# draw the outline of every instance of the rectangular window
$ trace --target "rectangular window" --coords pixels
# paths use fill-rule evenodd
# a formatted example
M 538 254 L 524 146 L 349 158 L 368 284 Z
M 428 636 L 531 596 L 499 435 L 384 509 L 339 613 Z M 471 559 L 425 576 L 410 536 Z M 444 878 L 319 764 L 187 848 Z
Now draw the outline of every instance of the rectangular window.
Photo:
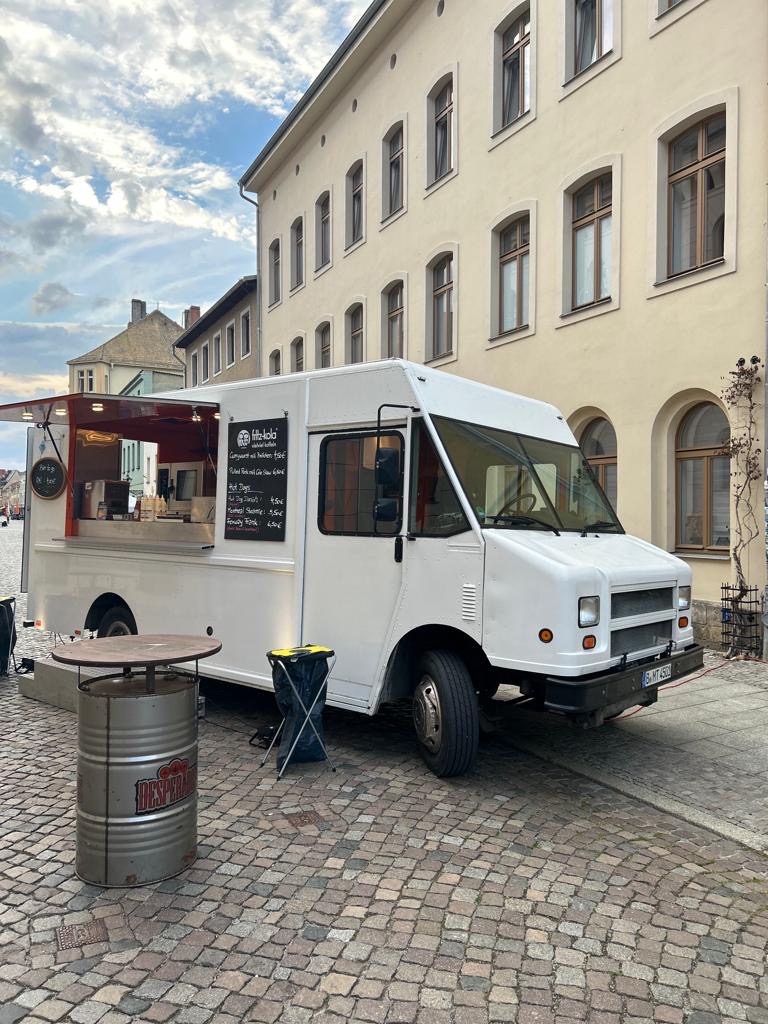
M 251 348 L 250 331 L 250 313 L 246 312 L 241 315 L 240 323 L 241 331 L 241 359 L 250 355 Z
M 452 168 L 452 148 L 453 86 L 451 80 L 443 87 L 434 100 L 434 169 L 433 180 L 435 181 L 447 174 Z
M 89 369 L 87 372 L 87 388 L 88 392 L 94 392 L 94 371 Z
M 193 387 L 198 385 L 198 355 L 196 352 L 191 355 L 191 382 Z
M 437 263 L 432 272 L 432 359 L 452 353 L 453 329 L 453 256 L 446 256 Z
M 221 353 L 221 334 L 215 334 L 213 341 L 213 366 L 214 374 L 220 373 L 222 368 Z
M 303 284 L 304 262 L 304 245 L 303 218 L 298 218 L 294 223 L 292 230 L 293 242 L 292 279 L 292 288 L 297 288 Z
M 317 207 L 317 269 L 321 269 L 331 261 L 331 225 L 330 196 L 327 192 L 318 202 Z
M 78 391 L 82 393 L 85 391 L 85 373 L 83 370 L 79 370 L 77 375 L 78 381 Z
M 361 239 L 363 235 L 363 167 L 361 162 L 354 172 L 351 179 L 351 231 L 350 244 L 353 244 Z
M 234 324 L 229 324 L 226 328 L 226 362 L 228 367 L 234 364 L 235 360 L 235 331 Z
M 390 536 L 400 533 L 402 509 L 395 522 L 375 522 L 373 515 L 374 504 L 377 499 L 402 503 L 403 486 L 402 477 L 404 443 L 400 433 L 386 433 L 381 436 L 381 448 L 394 449 L 399 454 L 400 474 L 398 482 L 390 488 L 376 489 L 375 470 L 377 442 L 376 434 L 336 436 L 323 439 L 320 452 L 320 474 L 318 524 L 322 533 L 367 536 L 375 535 Z
M 357 305 L 350 314 L 350 363 L 358 363 L 363 361 L 363 349 L 364 345 L 363 326 L 363 310 L 362 305 Z
M 572 292 L 572 309 L 576 309 L 610 299 L 612 262 L 612 175 L 608 173 L 595 178 L 572 196 L 573 246 L 572 253 L 573 269 Z
M 387 358 L 402 358 L 403 352 L 404 328 L 404 312 L 403 285 L 399 283 L 391 288 L 387 296 Z
M 319 364 L 321 368 L 331 367 L 331 332 L 329 324 L 325 324 L 319 330 L 318 346 L 319 350 Z
M 391 215 L 403 208 L 403 172 L 404 144 L 403 129 L 401 125 L 390 137 L 388 145 L 388 200 L 387 215 Z
M 504 33 L 502 41 L 502 127 L 507 126 L 530 109 L 530 11 L 526 11 L 521 17 L 515 19 L 513 23 Z
M 585 70 L 613 48 L 613 0 L 574 0 L 574 66 L 573 73 L 576 75 Z
M 725 114 L 718 114 L 688 129 L 668 144 L 669 179 L 668 206 L 669 238 L 668 243 L 668 276 L 671 277 L 722 259 L 724 254 L 725 222 L 725 157 L 726 123 Z
M 295 372 L 303 372 L 304 368 L 304 353 L 303 348 L 304 344 L 303 339 L 298 338 L 293 341 L 291 348 L 291 352 L 292 370 Z
M 269 267 L 270 272 L 269 283 L 270 287 L 269 294 L 269 299 L 270 305 L 279 302 L 281 297 L 280 290 L 281 286 L 280 271 L 280 244 L 279 240 L 275 240 L 271 245 L 269 251 L 270 264 Z
M 209 380 L 209 347 L 207 343 L 202 346 L 202 381 L 205 382 Z
M 530 231 L 529 216 L 524 216 L 511 224 L 499 234 L 500 285 L 499 335 L 528 326 L 529 288 Z

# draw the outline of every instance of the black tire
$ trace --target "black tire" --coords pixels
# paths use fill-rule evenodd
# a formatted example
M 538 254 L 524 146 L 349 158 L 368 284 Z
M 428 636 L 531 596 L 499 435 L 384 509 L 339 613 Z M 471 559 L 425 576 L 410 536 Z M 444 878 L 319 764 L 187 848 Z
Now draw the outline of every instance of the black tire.
M 414 696 L 414 721 L 420 752 L 424 760 L 433 773 L 440 777 L 458 776 L 470 770 L 477 756 L 479 736 L 479 721 L 477 696 L 472 678 L 465 664 L 459 656 L 448 650 L 427 651 L 420 659 Z
M 105 637 L 137 634 L 137 629 L 135 621 L 130 611 L 124 606 L 114 606 L 103 615 L 99 623 L 97 631 L 97 637 L 101 638 Z

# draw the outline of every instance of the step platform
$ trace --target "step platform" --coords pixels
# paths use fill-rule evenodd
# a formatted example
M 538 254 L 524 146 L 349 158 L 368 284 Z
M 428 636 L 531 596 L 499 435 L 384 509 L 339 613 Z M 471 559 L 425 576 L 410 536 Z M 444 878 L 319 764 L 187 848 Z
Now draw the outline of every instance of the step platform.
M 58 664 L 49 658 L 35 659 L 33 674 L 19 676 L 18 681 L 19 693 L 26 697 L 77 714 L 78 700 L 77 686 L 78 674 L 77 667 Z M 81 679 L 104 674 L 105 669 L 81 667 Z

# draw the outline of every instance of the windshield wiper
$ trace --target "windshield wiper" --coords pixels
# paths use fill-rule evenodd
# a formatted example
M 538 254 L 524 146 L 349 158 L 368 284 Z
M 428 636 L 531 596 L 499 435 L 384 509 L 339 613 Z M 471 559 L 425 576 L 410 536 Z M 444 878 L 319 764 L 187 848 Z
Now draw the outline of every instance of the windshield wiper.
M 559 537 L 561 532 L 554 526 L 544 520 L 528 515 L 505 514 L 501 515 L 491 516 L 486 515 L 484 518 L 491 521 L 491 526 L 503 521 L 508 523 L 519 524 L 522 526 L 528 526 L 532 525 L 541 526 L 552 531 Z
M 610 521 L 597 521 L 592 523 L 585 525 L 581 533 L 581 537 L 586 537 L 589 532 L 597 531 L 599 532 L 603 531 L 607 528 L 616 529 L 617 523 Z

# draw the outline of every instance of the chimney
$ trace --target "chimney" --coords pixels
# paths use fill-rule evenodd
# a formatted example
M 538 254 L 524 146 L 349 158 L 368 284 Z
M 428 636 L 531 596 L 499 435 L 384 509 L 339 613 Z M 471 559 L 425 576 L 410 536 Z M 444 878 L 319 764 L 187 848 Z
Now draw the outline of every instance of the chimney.
M 146 301 L 138 299 L 133 299 L 131 302 L 131 320 L 129 325 L 137 323 L 146 317 Z
M 185 331 L 200 319 L 200 306 L 192 306 L 184 310 L 183 317 L 183 327 Z

